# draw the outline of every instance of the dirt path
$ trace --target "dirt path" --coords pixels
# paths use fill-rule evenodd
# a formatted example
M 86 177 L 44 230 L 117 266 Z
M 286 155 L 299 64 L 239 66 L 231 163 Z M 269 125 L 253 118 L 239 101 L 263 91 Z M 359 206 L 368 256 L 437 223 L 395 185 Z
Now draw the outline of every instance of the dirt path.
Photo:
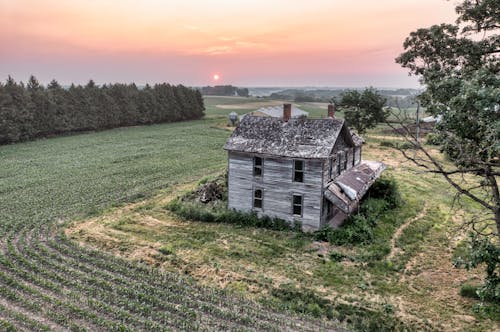
M 417 220 L 421 219 L 426 213 L 428 208 L 427 203 L 424 203 L 424 206 L 418 215 L 402 224 L 396 231 L 390 241 L 390 245 L 391 249 L 389 255 L 387 256 L 387 260 L 392 260 L 395 256 L 401 252 L 401 249 L 396 247 L 396 241 L 402 234 L 405 229 L 412 223 Z

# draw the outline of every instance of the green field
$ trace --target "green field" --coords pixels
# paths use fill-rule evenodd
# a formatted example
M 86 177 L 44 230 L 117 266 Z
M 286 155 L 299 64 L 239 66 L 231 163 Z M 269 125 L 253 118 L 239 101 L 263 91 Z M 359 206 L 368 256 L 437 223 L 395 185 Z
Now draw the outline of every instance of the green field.
M 223 117 L 227 117 L 228 114 L 233 111 L 241 115 L 257 109 L 261 107 L 281 105 L 284 103 L 290 103 L 290 101 L 276 100 L 272 100 L 268 98 L 263 98 L 249 97 L 247 98 L 239 97 L 204 96 L 206 111 L 206 115 L 208 118 Z M 292 103 L 297 107 L 305 111 L 309 112 L 309 117 L 316 118 L 323 118 L 327 116 L 327 103 L 322 103 L 306 102 L 304 103 Z M 344 118 L 342 112 L 338 112 L 336 116 L 340 118 Z
M 61 233 L 65 221 L 95 215 L 120 204 L 142 199 L 178 183 L 195 179 L 222 169 L 226 165 L 225 154 L 221 147 L 230 132 L 212 127 L 215 122 L 211 120 L 120 129 L 51 139 L 0 147 L 0 208 L 1 234 L 0 271 L 0 330 L 26 330 L 33 331 L 56 330 L 91 331 L 163 330 L 262 329 L 280 330 L 283 325 L 292 330 L 319 329 L 322 323 L 306 317 L 299 318 L 263 309 L 256 304 L 219 290 L 197 286 L 187 278 L 177 274 L 163 273 L 139 263 L 133 263 L 91 250 L 84 249 L 67 240 Z
M 281 104 L 256 98 L 211 97 L 206 99 L 207 119 L 191 122 L 126 128 L 37 141 L 0 147 L 0 330 L 28 330 L 118 331 L 139 330 L 333 330 L 337 324 L 325 317 L 326 308 L 334 307 L 334 316 L 347 315 L 352 324 L 362 320 L 387 322 L 387 328 L 442 330 L 498 330 L 498 322 L 473 313 L 471 307 L 477 301 L 457 295 L 463 282 L 480 282 L 479 272 L 453 269 L 451 259 L 455 248 L 464 237 L 456 227 L 476 206 L 467 203 L 457 212 L 450 210 L 453 194 L 440 178 L 415 172 L 394 150 L 380 145 L 383 140 L 398 141 L 380 130 L 369 132 L 364 150 L 365 158 L 382 160 L 390 166 L 388 172 L 399 181 L 406 205 L 386 216 L 376 231 L 377 240 L 368 246 L 328 247 L 354 259 L 337 262 L 323 259 L 310 247 L 312 240 L 291 234 L 226 225 L 211 225 L 170 220 L 162 202 L 179 186 L 221 172 L 226 165 L 226 154 L 221 148 L 229 134 L 225 117 L 232 109 L 242 114 L 263 103 Z M 90 220 L 102 220 L 105 227 L 93 235 L 83 228 L 69 238 L 64 234 L 68 225 L 84 225 Z M 306 104 L 302 107 L 314 116 L 322 116 L 324 110 L 316 104 Z M 135 215 L 155 218 L 135 220 Z M 107 217 L 117 214 L 119 218 L 111 220 Z M 266 296 L 275 289 L 277 296 Z M 85 243 L 84 248 L 72 238 Z

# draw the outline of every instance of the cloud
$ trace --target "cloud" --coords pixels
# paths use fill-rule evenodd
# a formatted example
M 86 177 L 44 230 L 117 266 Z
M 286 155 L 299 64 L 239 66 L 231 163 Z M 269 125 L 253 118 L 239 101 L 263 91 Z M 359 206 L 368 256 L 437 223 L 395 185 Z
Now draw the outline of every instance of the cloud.
M 210 55 L 217 55 L 233 53 L 233 47 L 226 45 L 222 46 L 212 46 L 201 50 L 201 54 L 202 53 Z
M 240 40 L 238 37 L 230 36 L 232 37 L 223 36 L 216 38 L 220 41 L 224 41 L 224 43 L 217 43 L 214 45 L 198 49 L 193 54 L 198 54 L 217 55 L 238 53 L 244 50 L 251 49 L 253 50 L 265 48 L 266 44 L 260 42 Z

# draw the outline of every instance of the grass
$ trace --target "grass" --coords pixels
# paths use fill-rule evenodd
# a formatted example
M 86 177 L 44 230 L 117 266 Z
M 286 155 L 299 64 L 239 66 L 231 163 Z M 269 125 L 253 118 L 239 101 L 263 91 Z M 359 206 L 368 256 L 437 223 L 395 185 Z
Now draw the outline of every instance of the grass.
M 367 134 L 368 143 L 364 149 L 364 158 L 384 161 L 390 166 L 386 173 L 397 180 L 403 197 L 403 204 L 378 218 L 373 234 L 373 241 L 363 245 L 338 246 L 315 242 L 311 237 L 299 233 L 225 224 L 185 221 L 170 213 L 165 207 L 169 201 L 184 191 L 186 187 L 142 202 L 132 208 L 117 209 L 109 214 L 89 219 L 70 228 L 68 235 L 80 241 L 129 259 L 142 261 L 168 271 L 188 275 L 199 283 L 218 287 L 273 307 L 325 318 L 333 317 L 358 330 L 465 330 L 478 331 L 498 328 L 498 322 L 474 313 L 472 309 L 477 300 L 458 295 L 460 287 L 464 282 L 479 281 L 481 270 L 469 272 L 452 268 L 453 251 L 461 236 L 454 218 L 459 218 L 450 209 L 452 197 L 444 181 L 437 176 L 415 172 L 404 160 L 397 151 L 379 144 L 381 140 L 392 140 L 396 144 L 397 138 L 388 137 L 380 138 L 380 129 Z M 466 214 L 478 207 L 466 202 L 461 214 Z M 110 239 L 118 241 L 110 246 Z M 124 216 L 127 220 L 126 224 L 121 221 Z
M 26 219 L 35 218 L 47 221 L 56 218 L 66 218 L 83 213 L 93 213 L 117 203 L 139 199 L 151 195 L 154 191 L 182 181 L 199 177 L 220 170 L 225 164 L 225 154 L 221 147 L 228 136 L 227 132 L 208 127 L 215 122 L 195 121 L 168 125 L 155 125 L 147 127 L 126 128 L 75 136 L 71 136 L 0 147 L 0 199 L 3 203 L 1 208 L 3 223 L 18 223 Z
M 10 330 L 78 330 L 82 331 L 135 330 L 196 330 L 202 327 L 214 330 L 329 330 L 337 325 L 327 321 L 332 316 L 362 330 L 399 329 L 480 331 L 498 329 L 498 322 L 473 313 L 471 308 L 478 300 L 459 296 L 460 285 L 480 283 L 479 271 L 466 272 L 451 267 L 453 251 L 462 238 L 456 227 L 462 216 L 452 214 L 449 207 L 452 199 L 449 189 L 439 177 L 415 173 L 391 147 L 379 146 L 382 140 L 398 141 L 379 130 L 370 132 L 364 150 L 364 158 L 384 161 L 400 185 L 405 205 L 380 218 L 374 231 L 374 243 L 356 246 L 336 246 L 315 243 L 311 238 L 294 233 L 224 224 L 188 222 L 176 219 L 163 207 L 180 191 L 188 190 L 192 182 L 224 169 L 227 155 L 221 148 L 230 131 L 219 129 L 222 118 L 232 109 L 215 106 L 262 102 L 258 100 L 231 97 L 209 97 L 207 101 L 207 120 L 192 122 L 127 128 L 37 141 L 0 147 L 0 300 L 0 328 Z M 465 215 L 477 207 L 466 202 L 460 213 Z M 312 110 L 321 116 L 323 109 L 311 103 Z M 394 239 L 394 234 L 409 221 L 408 226 Z M 428 205 L 422 218 L 415 219 L 424 208 L 426 201 Z M 75 219 L 66 234 L 61 231 Z
M 228 114 L 234 111 L 240 115 L 244 114 L 262 107 L 281 105 L 284 103 L 290 103 L 290 101 L 273 100 L 268 98 L 244 97 L 207 96 L 204 97 L 206 110 L 206 116 L 209 118 L 227 118 Z M 293 105 L 302 109 L 305 111 L 309 112 L 309 117 L 314 118 L 322 118 L 327 116 L 327 103 L 304 102 L 306 103 L 292 103 Z M 343 112 L 337 112 L 336 117 L 343 118 Z
M 214 127 L 217 119 L 191 122 L 116 129 L 108 131 L 56 138 L 0 147 L 0 245 L 0 297 L 2 309 L 0 315 L 2 329 L 17 330 L 131 331 L 136 330 L 196 330 L 200 328 L 246 330 L 251 329 L 276 330 L 284 326 L 292 330 L 332 328 L 333 324 L 291 314 L 285 315 L 216 289 L 201 287 L 181 275 L 153 269 L 139 262 L 129 262 L 101 252 L 80 247 L 65 236 L 62 229 L 67 221 L 100 215 L 112 209 L 169 191 L 176 184 L 194 180 L 220 170 L 226 165 L 225 153 L 221 148 L 229 133 Z M 124 215 L 116 225 L 116 229 L 127 229 L 136 222 Z M 127 252 L 127 245 L 110 239 L 109 247 L 117 246 L 121 252 Z M 160 254 L 167 257 L 178 255 L 166 245 Z M 116 241 L 123 241 L 128 238 L 122 235 Z M 233 309 L 238 307 L 238 315 Z

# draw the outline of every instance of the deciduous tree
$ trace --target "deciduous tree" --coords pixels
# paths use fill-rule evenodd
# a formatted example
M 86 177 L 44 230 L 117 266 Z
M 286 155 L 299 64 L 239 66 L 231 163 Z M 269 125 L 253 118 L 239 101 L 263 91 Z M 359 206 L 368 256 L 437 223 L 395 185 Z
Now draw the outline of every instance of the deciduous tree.
M 384 108 L 386 99 L 373 88 L 368 88 L 361 92 L 354 90 L 346 92 L 341 95 L 341 99 L 339 105 L 343 110 L 348 126 L 353 127 L 357 130 L 358 133 L 363 134 L 367 129 L 374 128 L 379 123 L 385 121 L 388 112 Z
M 497 246 L 500 238 L 500 196 L 498 182 L 500 174 L 500 68 L 499 60 L 500 46 L 500 2 L 496 0 L 464 0 L 456 8 L 458 18 L 455 24 L 442 24 L 420 29 L 411 33 L 404 43 L 404 51 L 395 61 L 410 70 L 410 74 L 419 76 L 421 82 L 427 89 L 418 97 L 429 113 L 442 117 L 436 128 L 442 150 L 453 162 L 454 167 L 450 167 L 436 159 L 407 129 L 405 138 L 413 144 L 419 153 L 405 155 L 417 165 L 430 172 L 441 174 L 456 191 L 458 198 L 467 197 L 482 207 L 483 213 L 465 223 L 475 231 L 476 235 L 493 242 L 474 247 L 480 251 L 490 245 Z M 498 260 L 489 260 L 488 270 L 494 269 L 495 273 L 488 272 L 485 289 L 494 291 L 487 296 L 500 297 L 500 291 L 495 289 L 498 284 Z M 473 266 L 483 262 L 478 258 L 468 264 Z

